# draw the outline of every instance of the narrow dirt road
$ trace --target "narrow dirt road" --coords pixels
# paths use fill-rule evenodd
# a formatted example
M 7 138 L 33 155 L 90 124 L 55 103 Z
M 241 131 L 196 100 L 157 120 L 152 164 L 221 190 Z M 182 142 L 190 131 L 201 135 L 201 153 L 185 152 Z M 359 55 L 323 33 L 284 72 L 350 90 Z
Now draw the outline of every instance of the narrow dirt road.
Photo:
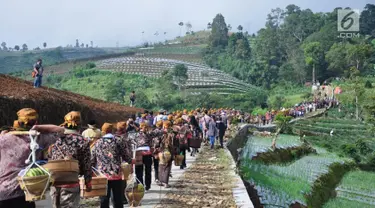
M 232 174 L 230 174 L 231 162 L 229 157 L 223 149 L 210 150 L 206 148 L 201 152 L 196 160 L 189 169 L 188 168 L 185 172 L 172 187 L 173 187 L 166 195 L 156 207 L 158 208 L 175 207 L 221 207 L 225 208 L 236 207 L 232 190 L 234 186 Z

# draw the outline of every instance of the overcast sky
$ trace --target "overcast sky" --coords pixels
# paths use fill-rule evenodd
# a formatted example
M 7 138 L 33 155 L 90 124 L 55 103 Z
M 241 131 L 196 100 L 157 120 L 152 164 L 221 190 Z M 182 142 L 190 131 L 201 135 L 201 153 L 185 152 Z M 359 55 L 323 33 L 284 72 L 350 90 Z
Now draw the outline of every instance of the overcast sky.
M 178 22 L 191 22 L 194 31 L 202 30 L 206 28 L 208 22 L 212 22 L 212 20 L 217 13 L 223 13 L 227 24 L 231 24 L 234 30 L 240 24 L 244 27 L 244 31 L 255 32 L 264 26 L 267 15 L 273 8 L 279 7 L 284 8 L 289 4 L 295 4 L 303 9 L 309 8 L 316 12 L 330 12 L 336 7 L 349 7 L 362 10 L 367 3 L 375 3 L 375 0 L 243 0 L 0 0 L 0 42 L 5 41 L 10 48 L 16 45 L 28 44 L 29 48 L 41 47 L 43 42 L 47 42 L 48 47 L 66 46 L 68 44 L 75 44 L 75 38 L 87 44 L 92 40 L 97 46 L 116 46 L 117 40 L 120 46 L 138 45 L 143 40 L 154 42 L 173 38 L 179 35 L 180 31 Z M 155 31 L 159 31 L 159 36 L 154 36 Z M 145 32 L 142 39 L 141 31 Z M 162 32 L 167 32 L 166 37 Z

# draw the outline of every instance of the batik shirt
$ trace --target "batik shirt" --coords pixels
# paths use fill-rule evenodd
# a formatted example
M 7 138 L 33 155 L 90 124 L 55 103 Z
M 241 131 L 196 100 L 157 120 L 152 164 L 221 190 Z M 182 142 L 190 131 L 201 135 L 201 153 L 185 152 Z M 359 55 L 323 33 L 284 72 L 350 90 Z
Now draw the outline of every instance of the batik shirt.
M 100 174 L 104 174 L 109 180 L 122 180 L 121 161 L 131 161 L 131 157 L 126 153 L 126 148 L 125 143 L 122 139 L 111 134 L 106 134 L 95 143 L 93 150 L 92 148 L 91 163 L 92 167 L 96 167 L 96 168 Z
M 142 131 L 140 131 L 137 135 L 136 140 L 135 138 L 137 145 L 137 147 L 149 146 L 150 148 L 152 145 L 152 139 L 151 135 Z
M 27 167 L 27 164 L 25 164 L 25 160 L 27 160 L 31 152 L 30 147 L 30 139 L 28 135 L 15 135 L 8 134 L 4 135 L 0 135 L 0 201 L 11 199 L 19 197 L 24 196 L 24 193 L 21 189 L 16 178 L 21 170 Z M 40 147 L 47 147 L 55 142 L 59 137 L 55 134 L 42 134 L 38 136 L 37 142 Z
M 130 159 L 126 161 L 122 161 L 125 162 L 126 162 L 130 164 L 131 162 L 131 158 L 133 157 L 132 148 L 133 141 L 129 138 L 127 134 L 122 132 L 116 132 L 115 137 L 118 137 L 124 144 L 125 152 L 126 156 Z
M 150 135 L 152 138 L 152 143 L 153 147 L 158 148 L 160 147 L 160 145 L 162 138 L 164 134 L 164 130 L 162 129 L 157 128 L 153 130 L 150 134 Z
M 92 172 L 90 160 L 91 159 L 90 155 L 90 150 L 89 141 L 82 136 L 77 132 L 73 132 L 68 134 L 67 133 L 57 140 L 56 142 L 52 147 L 49 153 L 49 160 L 61 160 L 67 158 L 65 157 L 69 157 L 72 159 L 78 160 L 80 172 L 79 174 L 84 176 L 85 182 L 88 183 L 91 181 L 92 176 Z

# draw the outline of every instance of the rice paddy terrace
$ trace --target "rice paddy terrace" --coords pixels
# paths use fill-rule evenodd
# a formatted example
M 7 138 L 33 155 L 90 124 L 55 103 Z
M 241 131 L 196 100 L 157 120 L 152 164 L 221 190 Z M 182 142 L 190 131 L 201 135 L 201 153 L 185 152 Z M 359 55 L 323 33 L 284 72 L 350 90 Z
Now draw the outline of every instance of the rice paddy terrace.
M 183 47 L 179 48 L 173 47 L 167 47 L 163 48 L 159 48 L 154 50 L 148 49 L 143 51 L 139 50 L 137 56 L 130 56 L 101 60 L 96 63 L 98 69 L 108 70 L 130 74 L 137 74 L 156 78 L 161 76 L 163 71 L 172 69 L 178 64 L 185 64 L 188 68 L 188 79 L 185 87 L 187 91 L 194 94 L 195 93 L 208 92 L 208 93 L 215 92 L 222 94 L 239 93 L 244 93 L 256 87 L 241 81 L 219 70 L 210 68 L 202 63 L 199 55 L 200 47 Z
M 255 189 L 261 205 L 267 208 L 286 207 L 312 207 L 317 208 L 321 207 L 328 208 L 366 208 L 375 207 L 375 172 L 361 170 L 368 157 L 372 154 L 375 147 L 373 136 L 368 130 L 368 125 L 362 122 L 346 119 L 340 119 L 328 116 L 324 117 L 297 121 L 293 126 L 294 133 L 307 136 L 303 137 L 288 135 L 280 135 L 276 143 L 276 149 L 271 149 L 273 137 L 250 136 L 242 152 L 241 169 L 244 177 Z M 309 146 L 315 150 L 298 155 L 297 148 L 305 145 Z M 282 162 L 273 159 L 276 157 L 283 158 Z M 360 149 L 353 151 L 353 146 Z

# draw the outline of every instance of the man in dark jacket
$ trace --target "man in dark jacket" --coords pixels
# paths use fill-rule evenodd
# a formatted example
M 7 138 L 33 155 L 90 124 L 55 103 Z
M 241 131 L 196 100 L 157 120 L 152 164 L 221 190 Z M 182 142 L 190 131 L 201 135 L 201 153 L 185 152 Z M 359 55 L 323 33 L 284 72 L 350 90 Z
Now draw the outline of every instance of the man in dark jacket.
M 223 119 L 220 117 L 217 122 L 217 128 L 219 131 L 219 139 L 221 148 L 223 148 L 223 138 L 225 134 L 225 132 L 227 128 L 226 124 L 224 124 Z

